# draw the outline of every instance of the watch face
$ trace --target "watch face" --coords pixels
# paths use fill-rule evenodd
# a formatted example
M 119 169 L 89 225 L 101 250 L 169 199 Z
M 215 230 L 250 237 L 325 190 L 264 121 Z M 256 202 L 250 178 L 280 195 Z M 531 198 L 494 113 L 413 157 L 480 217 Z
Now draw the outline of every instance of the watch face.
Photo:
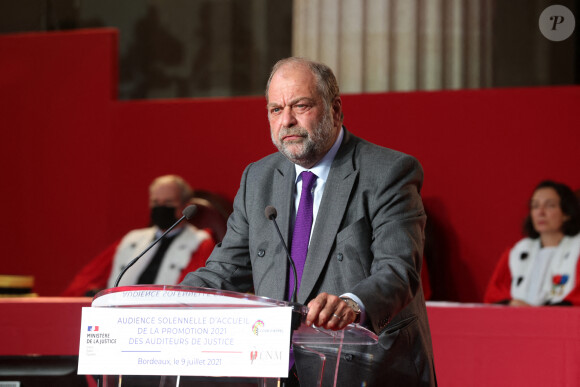
M 360 313 L 360 308 L 358 304 L 356 302 L 352 301 L 350 303 L 349 301 L 349 306 L 351 306 L 355 312 Z
M 350 307 L 357 313 L 360 313 L 360 308 L 358 304 L 353 300 L 345 297 L 346 298 L 342 298 L 348 305 Z
M 341 299 L 346 302 L 349 307 L 355 312 L 356 316 L 354 323 L 359 323 L 360 319 L 361 312 L 360 307 L 355 301 L 347 297 L 341 298 Z

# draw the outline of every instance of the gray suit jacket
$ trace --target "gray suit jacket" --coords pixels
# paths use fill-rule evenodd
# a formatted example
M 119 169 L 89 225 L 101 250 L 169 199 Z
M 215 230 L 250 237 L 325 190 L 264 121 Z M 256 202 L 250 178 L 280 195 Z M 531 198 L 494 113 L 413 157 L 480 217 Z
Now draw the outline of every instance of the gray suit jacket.
M 354 136 L 345 130 L 345 137 L 331 167 L 314 227 L 297 301 L 305 304 L 322 292 L 338 295 L 349 292 L 359 297 L 366 309 L 368 327 L 379 335 L 379 346 L 345 346 L 341 355 L 339 386 L 367 384 L 397 386 L 434 385 L 433 354 L 425 304 L 420 279 L 426 218 L 419 192 L 422 184 L 423 174 L 421 166 L 415 158 L 368 142 Z M 244 292 L 253 290 L 256 295 L 284 300 L 289 267 L 285 253 L 273 224 L 264 215 L 265 206 L 272 205 L 277 209 L 279 226 L 289 246 L 291 241 L 290 219 L 293 213 L 293 193 L 295 189 L 295 167 L 281 153 L 275 153 L 249 165 L 244 172 L 234 203 L 234 211 L 228 221 L 228 230 L 222 242 L 216 246 L 205 267 L 187 275 L 182 285 L 218 288 Z M 311 362 L 297 350 L 296 359 L 302 386 L 308 385 Z

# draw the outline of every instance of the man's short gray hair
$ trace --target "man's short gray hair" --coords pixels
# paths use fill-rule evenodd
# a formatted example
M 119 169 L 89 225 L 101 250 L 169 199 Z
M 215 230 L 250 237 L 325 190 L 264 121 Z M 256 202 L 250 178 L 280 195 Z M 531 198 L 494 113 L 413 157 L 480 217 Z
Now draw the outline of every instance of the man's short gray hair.
M 268 94 L 271 81 L 276 71 L 281 67 L 287 64 L 292 64 L 303 65 L 310 69 L 316 79 L 317 87 L 318 92 L 322 98 L 328 111 L 329 111 L 335 98 L 339 95 L 339 86 L 333 71 L 326 65 L 322 63 L 313 61 L 299 57 L 288 57 L 280 60 L 273 66 L 267 84 L 265 93 L 267 102 L 268 102 Z
M 169 174 L 171 175 L 166 175 L 158 177 L 150 184 L 149 188 L 150 192 L 156 184 L 173 182 L 179 187 L 181 204 L 186 204 L 192 199 L 193 195 L 193 191 L 189 184 L 181 177 L 177 175 L 173 175 Z

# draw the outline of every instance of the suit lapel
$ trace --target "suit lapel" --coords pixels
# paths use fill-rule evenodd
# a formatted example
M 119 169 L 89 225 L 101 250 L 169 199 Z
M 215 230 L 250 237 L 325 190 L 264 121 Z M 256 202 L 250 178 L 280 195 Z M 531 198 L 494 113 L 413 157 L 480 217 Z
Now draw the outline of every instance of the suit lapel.
M 299 291 L 297 301 L 303 303 L 307 300 L 323 270 L 327 261 L 348 204 L 349 198 L 358 174 L 353 165 L 354 142 L 349 133 L 345 131 L 343 143 L 333 162 L 324 191 L 310 243 L 307 257 Z
M 290 227 L 293 205 L 293 192 L 295 188 L 295 170 L 294 165 L 290 162 L 285 160 L 281 167 L 278 168 L 274 171 L 273 200 L 272 204 L 277 210 L 278 215 L 276 220 L 285 242 L 289 249 Z M 286 299 L 285 289 L 284 285 L 288 276 L 288 260 L 285 249 L 279 243 L 275 243 L 276 247 L 275 263 L 275 283 L 272 284 L 271 293 L 274 299 L 282 300 Z M 275 228 L 272 224 L 272 241 L 279 241 L 279 237 Z

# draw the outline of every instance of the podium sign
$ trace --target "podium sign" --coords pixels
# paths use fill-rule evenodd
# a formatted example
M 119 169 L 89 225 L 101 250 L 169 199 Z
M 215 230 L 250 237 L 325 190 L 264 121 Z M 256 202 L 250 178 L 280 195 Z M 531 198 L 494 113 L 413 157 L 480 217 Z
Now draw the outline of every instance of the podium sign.
M 336 385 L 341 352 L 343 344 L 376 345 L 378 340 L 374 333 L 356 324 L 352 324 L 342 330 L 332 331 L 305 324 L 308 308 L 303 305 L 233 291 L 182 286 L 152 285 L 135 285 L 104 290 L 95 296 L 91 308 L 83 308 L 78 369 L 79 374 L 102 375 L 102 387 L 122 386 L 123 375 L 160 377 L 159 386 L 179 386 L 181 376 L 257 378 L 259 387 L 279 385 L 280 379 L 288 376 L 290 345 L 312 355 L 312 361 L 309 365 L 315 376 L 307 382 L 314 386 Z M 336 354 L 336 360 L 328 361 L 324 351 Z
M 226 369 L 228 376 L 278 378 L 288 376 L 289 350 L 292 308 L 283 306 L 263 307 L 246 306 L 225 308 L 126 308 L 83 308 L 82 317 L 78 373 L 85 374 L 223 376 Z

